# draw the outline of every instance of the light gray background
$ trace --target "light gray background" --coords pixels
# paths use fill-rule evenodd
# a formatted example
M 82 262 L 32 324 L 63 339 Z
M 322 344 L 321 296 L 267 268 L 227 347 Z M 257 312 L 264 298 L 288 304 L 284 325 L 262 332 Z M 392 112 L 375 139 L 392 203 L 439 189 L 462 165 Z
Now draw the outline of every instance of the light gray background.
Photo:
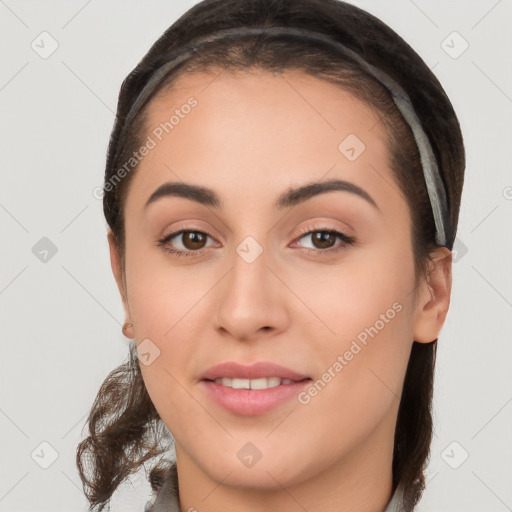
M 127 356 L 127 342 L 121 334 L 122 308 L 110 270 L 101 201 L 93 197 L 93 190 L 102 184 L 105 156 L 121 82 L 160 34 L 196 1 L 40 1 L 0 0 L 0 103 L 1 177 L 0 200 L 0 319 L 2 348 L 0 362 L 0 511 L 87 511 L 75 463 L 76 444 L 82 439 L 85 417 L 105 376 Z M 436 436 L 432 448 L 428 487 L 418 512 L 500 512 L 512 509 L 512 378 L 510 368 L 512 357 L 512 236 L 511 116 L 512 112 L 512 2 L 504 0 L 455 1 L 399 0 L 353 1 L 383 19 L 410 43 L 439 77 L 459 116 L 467 148 L 467 171 L 459 229 L 451 312 L 440 338 L 435 397 Z M 124 484 L 112 501 L 112 511 L 141 511 L 151 492 L 143 472 Z M 46 30 L 58 44 L 57 50 L 45 60 L 31 46 L 32 42 L 39 52 L 51 50 L 51 38 L 39 35 Z M 43 236 L 51 239 L 58 253 L 45 255 L 38 243 Z M 46 469 L 40 467 L 51 463 L 54 449 L 59 457 Z M 460 56 L 465 40 L 470 46 Z

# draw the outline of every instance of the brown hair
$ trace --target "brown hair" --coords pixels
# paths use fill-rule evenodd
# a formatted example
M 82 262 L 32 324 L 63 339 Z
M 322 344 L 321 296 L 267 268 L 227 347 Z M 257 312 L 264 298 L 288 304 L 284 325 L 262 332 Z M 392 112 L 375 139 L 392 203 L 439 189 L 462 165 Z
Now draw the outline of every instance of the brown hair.
M 192 38 L 218 30 L 242 26 L 265 27 L 276 25 L 302 27 L 325 34 L 363 56 L 366 61 L 390 75 L 408 94 L 434 150 L 446 191 L 449 209 L 447 220 L 448 248 L 452 248 L 456 232 L 465 164 L 463 140 L 458 121 L 451 104 L 439 82 L 425 63 L 404 40 L 380 20 L 359 8 L 338 0 L 204 0 L 192 8 L 174 23 L 155 43 L 123 83 L 120 91 L 116 119 L 110 139 L 105 174 L 105 184 L 111 183 L 119 168 L 141 144 L 146 136 L 145 113 L 150 100 L 127 127 L 125 121 L 131 107 L 150 78 L 180 48 Z M 290 69 L 297 70 L 338 85 L 369 105 L 378 116 L 386 132 L 390 164 L 400 191 L 408 203 L 412 221 L 412 242 L 418 281 L 425 276 L 431 251 L 435 246 L 435 226 L 416 143 L 409 127 L 404 121 L 386 89 L 351 59 L 326 46 L 297 39 L 250 35 L 242 38 L 216 41 L 206 45 L 172 70 L 154 93 L 170 87 L 180 74 L 209 71 L 226 72 L 257 68 L 277 73 Z M 131 344 L 129 360 L 109 374 L 99 391 L 88 418 L 90 435 L 79 444 L 76 458 L 79 471 L 90 505 L 102 511 L 119 484 L 148 461 L 169 452 L 173 442 L 147 393 L 141 374 L 135 346 Z M 436 343 L 422 344 L 414 342 L 405 378 L 395 432 L 393 462 L 393 490 L 400 482 L 405 488 L 403 508 L 412 510 L 420 498 L 425 485 L 424 471 L 428 462 L 433 426 L 431 410 L 432 401 Z M 103 203 L 105 217 L 123 255 L 124 251 L 123 204 L 134 170 L 113 186 L 105 188 Z M 154 490 L 159 489 L 170 462 L 161 462 L 152 468 L 149 479 Z M 92 470 L 90 479 L 85 474 L 86 457 Z

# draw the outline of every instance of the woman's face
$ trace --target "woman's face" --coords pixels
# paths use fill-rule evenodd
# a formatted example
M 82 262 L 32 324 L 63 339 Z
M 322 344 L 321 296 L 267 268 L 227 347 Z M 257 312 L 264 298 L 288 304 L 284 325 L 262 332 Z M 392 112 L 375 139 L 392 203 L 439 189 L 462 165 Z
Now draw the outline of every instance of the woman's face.
M 422 338 L 422 309 L 427 301 L 423 286 L 416 287 L 409 211 L 389 166 L 383 128 L 373 110 L 336 86 L 296 71 L 277 75 L 258 71 L 234 74 L 195 74 L 180 78 L 173 90 L 161 93 L 149 105 L 144 144 L 125 202 L 125 253 L 124 282 L 128 320 L 133 323 L 145 384 L 158 413 L 175 438 L 179 468 L 222 484 L 255 489 L 285 487 L 313 478 L 328 468 L 348 469 L 373 467 L 374 474 L 382 471 L 371 455 L 390 463 L 394 429 L 403 382 L 413 339 Z M 247 367 L 259 362 L 262 373 L 244 373 L 243 368 L 208 370 L 225 362 Z M 291 375 L 267 365 L 272 362 L 296 373 Z M 191 193 L 188 187 L 202 187 L 203 193 Z M 291 383 L 270 377 L 293 377 Z M 114 267 L 119 264 L 113 251 Z

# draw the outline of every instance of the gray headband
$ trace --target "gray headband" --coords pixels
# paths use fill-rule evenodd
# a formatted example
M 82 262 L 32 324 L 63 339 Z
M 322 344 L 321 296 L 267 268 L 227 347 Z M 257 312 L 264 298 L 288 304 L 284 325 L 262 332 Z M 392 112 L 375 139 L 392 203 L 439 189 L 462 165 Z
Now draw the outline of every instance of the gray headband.
M 447 246 L 447 229 L 445 223 L 448 211 L 446 195 L 435 156 L 428 138 L 422 127 L 421 123 L 407 94 L 398 83 L 385 73 L 368 63 L 358 54 L 349 48 L 326 35 L 318 32 L 296 27 L 276 26 L 264 28 L 248 27 L 243 26 L 231 29 L 225 29 L 192 39 L 173 51 L 171 60 L 167 61 L 153 73 L 127 114 L 120 136 L 120 141 L 124 138 L 127 130 L 134 118 L 144 106 L 171 70 L 194 54 L 203 45 L 220 39 L 239 38 L 243 36 L 262 35 L 289 35 L 324 43 L 337 49 L 357 62 L 368 73 L 386 87 L 398 109 L 411 130 L 415 139 L 419 153 L 436 228 L 436 243 L 441 246 Z

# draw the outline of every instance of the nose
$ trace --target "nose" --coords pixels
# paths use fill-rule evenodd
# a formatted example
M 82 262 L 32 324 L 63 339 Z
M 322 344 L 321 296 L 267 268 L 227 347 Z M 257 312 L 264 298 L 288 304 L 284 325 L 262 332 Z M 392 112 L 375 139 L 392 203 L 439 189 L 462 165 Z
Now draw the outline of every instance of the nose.
M 249 341 L 265 336 L 269 337 L 285 330 L 289 322 L 289 316 L 288 301 L 290 301 L 290 293 L 278 276 L 278 269 L 271 267 L 272 265 L 264 250 L 253 262 L 235 252 L 232 259 L 232 267 L 218 287 L 218 304 L 214 321 L 216 329 L 240 341 Z

